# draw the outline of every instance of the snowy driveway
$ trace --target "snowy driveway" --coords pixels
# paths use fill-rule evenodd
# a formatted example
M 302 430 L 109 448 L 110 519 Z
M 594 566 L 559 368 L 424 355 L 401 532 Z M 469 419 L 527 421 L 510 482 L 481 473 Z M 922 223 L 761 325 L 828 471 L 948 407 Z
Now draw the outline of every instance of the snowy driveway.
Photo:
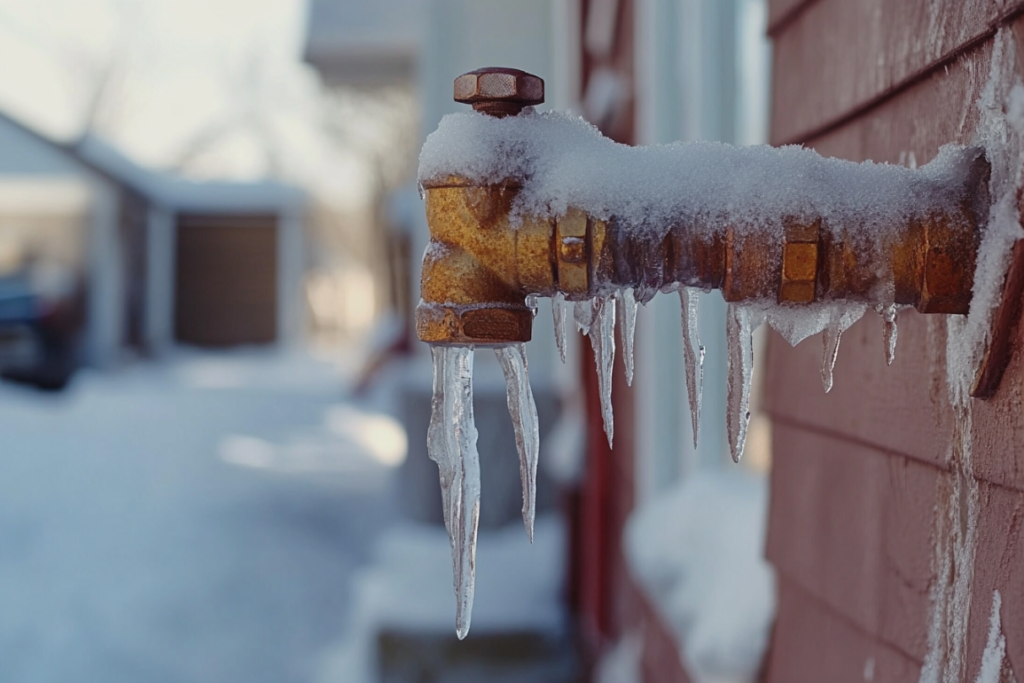
M 404 455 L 404 436 L 388 418 L 366 414 L 342 403 L 341 382 L 331 366 L 310 359 L 255 352 L 227 355 L 202 355 L 189 352 L 161 364 L 140 364 L 113 374 L 83 373 L 65 395 L 53 396 L 0 384 L 0 680 L 28 682 L 101 681 L 108 683 L 274 682 L 305 681 L 312 677 L 318 655 L 343 631 L 352 600 L 347 585 L 375 533 L 391 519 L 389 466 Z

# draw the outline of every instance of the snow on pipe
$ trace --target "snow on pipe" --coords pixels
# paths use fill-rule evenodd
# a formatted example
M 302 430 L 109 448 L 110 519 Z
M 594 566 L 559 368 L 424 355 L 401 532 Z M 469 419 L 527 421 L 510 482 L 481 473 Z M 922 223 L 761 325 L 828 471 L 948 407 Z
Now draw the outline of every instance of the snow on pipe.
M 727 302 L 727 430 L 733 459 L 739 461 L 746 437 L 753 366 L 752 332 L 765 321 L 792 344 L 823 331 L 822 382 L 829 392 L 842 333 L 872 308 L 881 316 L 885 359 L 891 364 L 897 339 L 896 313 L 912 305 L 922 312 L 965 313 L 969 307 L 981 216 L 987 215 L 987 163 L 979 149 L 946 146 L 932 163 L 918 169 L 827 159 L 802 148 L 739 147 L 703 142 L 636 148 L 613 143 L 583 120 L 558 113 L 536 114 L 529 106 L 543 100 L 543 81 L 520 71 L 497 69 L 468 73 L 456 81 L 456 100 L 472 103 L 478 112 L 447 115 L 422 148 L 419 172 L 432 237 L 423 259 L 420 303 L 416 312 L 418 337 L 434 346 L 434 398 L 427 448 L 439 467 L 446 523 L 452 542 L 459 637 L 467 634 L 473 595 L 476 530 L 479 508 L 479 468 L 472 408 L 472 356 L 475 346 L 495 348 L 504 372 L 521 465 L 524 525 L 532 533 L 538 441 L 536 406 L 530 389 L 524 343 L 529 341 L 539 296 L 551 297 L 558 354 L 565 360 L 567 305 L 572 302 L 575 327 L 590 339 L 595 358 L 602 413 L 609 446 L 614 434 L 611 394 L 616 320 L 619 316 L 627 382 L 631 382 L 637 303 L 646 304 L 659 292 L 679 291 L 687 390 L 696 445 L 699 428 L 704 350 L 697 336 L 698 292 L 720 289 Z

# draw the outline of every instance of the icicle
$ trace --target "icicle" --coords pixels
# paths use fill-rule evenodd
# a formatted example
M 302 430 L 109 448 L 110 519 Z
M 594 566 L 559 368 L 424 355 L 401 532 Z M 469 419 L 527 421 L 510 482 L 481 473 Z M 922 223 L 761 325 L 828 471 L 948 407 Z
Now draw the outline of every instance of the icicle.
M 531 544 L 533 539 L 536 493 L 536 479 L 539 448 L 539 433 L 537 409 L 530 385 L 525 345 L 519 344 L 512 346 L 496 348 L 495 352 L 501 365 L 505 377 L 507 389 L 507 403 L 513 424 L 517 447 L 520 459 L 520 468 L 523 496 L 522 516 Z
M 830 322 L 828 327 L 824 331 L 822 337 L 824 346 L 821 367 L 821 377 L 825 393 L 829 393 L 833 385 L 833 372 L 838 353 L 842 332 L 834 318 Z
M 875 309 L 883 318 L 883 339 L 885 350 L 887 365 L 891 365 L 894 360 L 898 335 L 898 331 L 896 321 L 897 307 L 894 303 L 887 305 L 877 304 Z
M 727 428 L 731 454 L 734 462 L 739 462 L 743 452 L 750 415 L 749 407 L 753 364 L 753 354 L 752 333 L 765 317 L 763 313 L 730 302 L 727 309 L 726 329 L 728 350 L 727 365 L 728 384 L 727 389 Z
M 859 304 L 847 304 L 843 305 L 835 304 L 830 311 L 829 322 L 823 333 L 823 353 L 821 369 L 821 376 L 825 393 L 829 392 L 833 385 L 833 370 L 837 357 L 842 333 L 850 327 L 861 318 L 866 310 L 866 306 Z
M 594 321 L 594 314 L 596 306 L 596 300 L 586 300 L 582 301 L 577 301 L 574 306 L 574 318 L 578 331 L 587 336 Z
M 473 348 L 464 347 L 435 347 L 431 348 L 434 368 L 432 411 L 428 434 L 428 454 L 438 465 L 441 485 L 444 519 L 450 540 L 453 559 L 453 579 L 456 597 L 456 634 L 462 640 L 467 634 L 470 626 L 475 584 L 475 558 L 480 499 L 480 478 L 479 459 L 476 447 L 477 433 L 474 422 L 472 388 Z
M 620 323 L 620 328 L 624 357 L 625 371 L 627 386 L 631 386 L 634 374 L 634 355 L 633 350 L 635 334 L 637 309 L 637 301 L 632 293 L 623 292 L 617 297 L 622 304 L 623 317 Z
M 613 412 L 611 400 L 612 374 L 615 352 L 615 341 L 614 337 L 616 313 L 615 301 L 613 297 L 595 299 L 592 304 L 593 322 L 589 335 L 594 352 L 598 378 L 598 384 L 605 430 L 610 448 L 612 446 L 614 433 Z
M 698 311 L 698 292 L 682 286 L 679 290 L 682 313 L 683 350 L 686 369 L 687 394 L 691 413 L 693 441 L 696 450 L 698 439 L 702 396 L 703 364 L 705 349 L 699 342 L 697 325 Z
M 538 311 L 538 299 L 536 295 L 530 294 L 525 297 L 525 304 L 532 313 L 533 317 L 536 318 Z
M 561 361 L 565 364 L 566 358 L 566 304 L 564 296 L 561 292 L 557 292 L 552 299 L 552 308 L 555 338 Z

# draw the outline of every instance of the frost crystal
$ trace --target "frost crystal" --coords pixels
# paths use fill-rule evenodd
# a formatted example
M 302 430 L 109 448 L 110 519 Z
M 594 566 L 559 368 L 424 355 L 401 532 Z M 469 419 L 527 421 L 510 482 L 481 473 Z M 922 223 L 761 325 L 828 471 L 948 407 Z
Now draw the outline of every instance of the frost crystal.
M 519 457 L 523 497 L 522 515 L 529 538 L 532 544 L 535 518 L 536 480 L 539 446 L 539 433 L 537 409 L 530 385 L 525 345 L 518 344 L 512 346 L 496 348 L 495 352 L 501 365 L 506 380 L 508 408 L 512 419 Z
M 480 500 L 480 478 L 479 459 L 476 447 L 477 437 L 473 411 L 472 380 L 473 348 L 432 346 L 431 350 L 434 368 L 432 411 L 428 434 L 428 455 L 438 466 L 442 493 L 443 513 L 452 548 L 454 586 L 456 597 L 456 633 L 460 639 L 465 638 L 470 626 L 475 584 L 475 559 Z
M 693 440 L 694 448 L 697 448 L 702 397 L 703 365 L 705 350 L 699 342 L 697 327 L 699 294 L 694 290 L 684 287 L 679 290 L 682 312 L 681 316 L 682 320 L 683 347 L 686 370 L 687 393 L 691 414 Z

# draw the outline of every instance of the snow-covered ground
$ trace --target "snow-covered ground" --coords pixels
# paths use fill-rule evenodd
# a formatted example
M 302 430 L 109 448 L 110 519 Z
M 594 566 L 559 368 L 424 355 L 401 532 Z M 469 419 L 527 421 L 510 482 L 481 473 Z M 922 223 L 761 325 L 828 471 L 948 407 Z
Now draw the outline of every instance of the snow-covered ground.
M 344 630 L 354 602 L 349 583 L 376 534 L 395 518 L 389 500 L 392 468 L 405 456 L 405 434 L 394 420 L 344 401 L 342 374 L 331 364 L 303 356 L 260 351 L 211 354 L 184 351 L 161 363 L 140 363 L 117 373 L 82 373 L 64 395 L 49 395 L 10 385 L 0 387 L 0 680 L 45 683 L 71 681 L 135 682 L 281 682 L 310 680 L 323 654 Z

